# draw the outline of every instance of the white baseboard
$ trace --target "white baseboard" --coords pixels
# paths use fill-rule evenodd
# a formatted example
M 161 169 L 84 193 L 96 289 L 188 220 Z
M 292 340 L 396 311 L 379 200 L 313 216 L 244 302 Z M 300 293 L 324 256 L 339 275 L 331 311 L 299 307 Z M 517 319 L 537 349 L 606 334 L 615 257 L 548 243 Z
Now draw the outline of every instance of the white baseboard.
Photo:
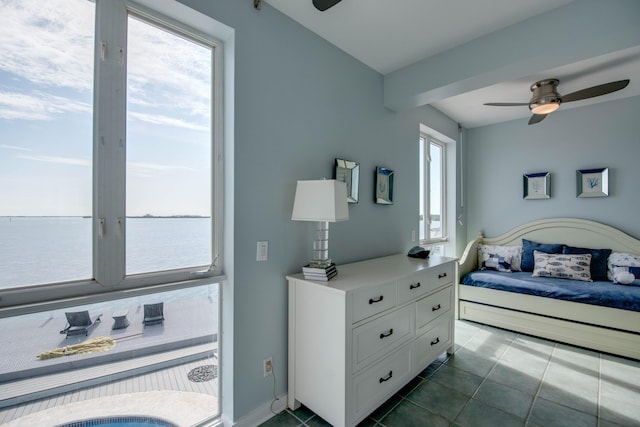
M 260 406 L 245 416 L 241 418 L 234 423 L 227 419 L 226 420 L 223 414 L 223 425 L 226 427 L 255 427 L 265 422 L 288 407 L 287 406 L 287 394 L 281 396 L 274 403 L 268 402 Z

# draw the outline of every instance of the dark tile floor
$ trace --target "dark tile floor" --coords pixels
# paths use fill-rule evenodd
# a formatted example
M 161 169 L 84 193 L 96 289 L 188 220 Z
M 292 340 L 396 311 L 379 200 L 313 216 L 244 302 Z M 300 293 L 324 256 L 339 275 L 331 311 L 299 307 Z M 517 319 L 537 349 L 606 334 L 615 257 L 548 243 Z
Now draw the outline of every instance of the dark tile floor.
M 640 426 L 640 362 L 587 350 L 465 321 L 456 321 L 456 353 L 452 356 L 443 355 L 366 419 L 360 426 L 399 427 L 421 426 L 490 427 L 528 426 L 533 427 L 591 427 Z M 303 406 L 295 411 L 285 410 L 261 425 L 267 427 L 328 426 L 327 422 Z

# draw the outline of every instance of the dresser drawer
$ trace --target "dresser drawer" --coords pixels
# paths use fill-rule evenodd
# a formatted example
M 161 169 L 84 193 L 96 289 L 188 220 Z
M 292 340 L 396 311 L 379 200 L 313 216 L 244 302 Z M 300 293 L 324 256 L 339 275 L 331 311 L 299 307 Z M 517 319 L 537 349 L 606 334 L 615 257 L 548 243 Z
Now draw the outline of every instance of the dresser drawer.
M 353 372 L 356 372 L 375 359 L 401 345 L 404 341 L 408 341 L 414 337 L 414 306 L 407 306 L 403 308 L 392 312 L 375 320 L 360 326 L 353 330 Z
M 429 328 L 429 323 L 447 312 L 451 309 L 453 287 L 449 286 L 416 302 L 416 333 L 419 335 Z
M 404 384 L 411 376 L 411 365 L 412 347 L 410 344 L 403 347 L 369 368 L 353 379 L 353 400 L 354 404 L 352 425 L 356 423 L 396 392 L 400 386 Z
M 353 313 L 352 321 L 355 323 L 361 320 L 384 311 L 396 305 L 396 282 L 390 282 L 379 286 L 371 287 L 366 287 L 358 290 L 352 295 Z
M 451 316 L 445 316 L 430 324 L 431 328 L 422 335 L 417 338 L 414 344 L 414 369 L 417 373 L 422 370 L 451 346 L 451 334 L 452 320 Z
M 398 300 L 399 305 L 417 298 L 454 281 L 454 267 L 453 263 L 448 263 L 443 265 L 435 267 L 398 280 L 397 288 Z
M 435 288 L 428 282 L 431 276 L 428 272 L 420 272 L 408 277 L 404 278 L 398 280 L 397 286 L 398 304 L 400 305 L 406 302 L 416 299 Z

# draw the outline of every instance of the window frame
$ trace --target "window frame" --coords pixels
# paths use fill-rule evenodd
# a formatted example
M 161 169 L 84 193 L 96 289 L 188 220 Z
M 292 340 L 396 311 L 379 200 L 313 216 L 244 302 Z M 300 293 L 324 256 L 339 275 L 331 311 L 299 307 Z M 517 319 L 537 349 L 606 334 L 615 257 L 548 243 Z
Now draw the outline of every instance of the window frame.
M 214 37 L 137 2 L 125 0 L 95 0 L 93 139 L 92 250 L 93 278 L 66 282 L 37 284 L 4 289 L 0 302 L 0 318 L 55 308 L 84 304 L 195 286 L 224 281 L 223 256 L 224 173 L 223 168 L 224 108 L 224 43 Z M 145 273 L 125 276 L 126 223 L 125 205 L 126 197 L 126 58 L 127 22 L 129 14 L 147 23 L 210 48 L 212 52 L 211 123 L 211 265 Z
M 419 178 L 422 180 L 423 194 L 423 206 L 421 206 L 424 213 L 423 226 L 424 239 L 420 239 L 420 244 L 433 246 L 448 242 L 447 205 L 447 143 L 440 140 L 425 132 L 420 132 L 419 140 L 419 144 L 423 144 L 422 150 L 424 155 L 420 158 L 421 168 L 423 175 Z M 431 190 L 430 186 L 431 168 L 432 161 L 430 153 L 431 145 L 436 145 L 441 149 L 440 182 L 440 217 L 441 237 L 431 238 L 431 221 L 430 217 L 431 207 Z

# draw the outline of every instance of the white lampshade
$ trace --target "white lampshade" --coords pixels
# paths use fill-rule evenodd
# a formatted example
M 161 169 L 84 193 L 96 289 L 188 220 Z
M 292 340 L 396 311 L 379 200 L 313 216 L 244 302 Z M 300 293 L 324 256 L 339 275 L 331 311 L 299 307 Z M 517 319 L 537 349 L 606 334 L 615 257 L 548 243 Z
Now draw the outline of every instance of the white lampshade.
M 310 221 L 333 222 L 344 221 L 349 219 L 348 209 L 347 192 L 346 183 L 335 180 L 302 180 L 297 183 L 291 220 Z

